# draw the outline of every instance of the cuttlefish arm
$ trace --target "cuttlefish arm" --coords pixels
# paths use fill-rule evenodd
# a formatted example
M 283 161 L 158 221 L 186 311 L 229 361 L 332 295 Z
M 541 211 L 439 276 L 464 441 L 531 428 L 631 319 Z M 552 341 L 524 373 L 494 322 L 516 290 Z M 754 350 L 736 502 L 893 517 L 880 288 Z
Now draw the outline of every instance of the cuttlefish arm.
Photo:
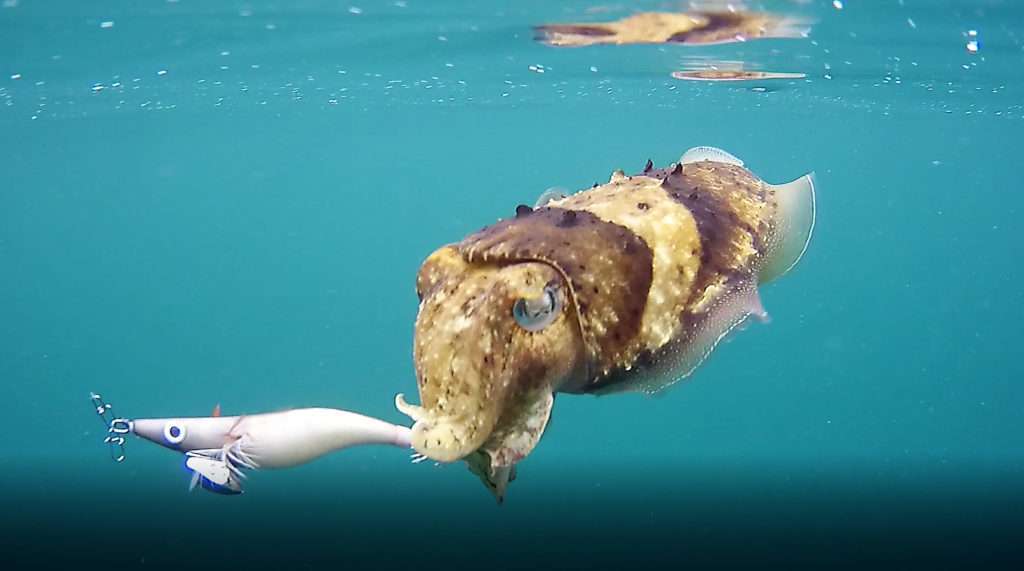
M 192 487 L 199 485 L 207 490 L 227 494 L 241 493 L 241 482 L 245 479 L 244 470 L 289 468 L 312 461 L 329 453 L 356 446 L 371 445 L 385 445 L 408 449 L 410 445 L 410 428 L 344 410 L 325 408 L 305 408 L 279 412 L 240 416 L 224 416 L 180 418 L 143 419 L 128 421 L 129 430 L 138 437 L 185 454 L 185 467 L 193 473 Z

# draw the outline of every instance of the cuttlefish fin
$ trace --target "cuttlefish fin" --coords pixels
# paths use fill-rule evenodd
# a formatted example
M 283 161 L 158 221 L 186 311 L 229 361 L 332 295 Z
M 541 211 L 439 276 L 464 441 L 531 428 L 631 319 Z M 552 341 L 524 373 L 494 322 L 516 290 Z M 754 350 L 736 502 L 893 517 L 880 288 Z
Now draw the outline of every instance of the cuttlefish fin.
M 680 342 L 673 351 L 667 352 L 661 362 L 657 364 L 658 374 L 652 376 L 645 389 L 648 393 L 657 391 L 691 375 L 711 354 L 718 345 L 735 331 L 744 328 L 752 316 L 763 323 L 769 322 L 769 317 L 762 304 L 756 285 L 751 277 L 750 281 L 734 285 L 732 291 L 725 295 L 702 315 L 695 317 L 689 326 L 690 330 L 680 338 Z
M 745 162 L 724 150 L 715 147 L 705 146 L 699 146 L 687 150 L 681 157 L 679 161 L 683 165 L 706 161 L 722 163 L 743 167 Z
M 766 262 L 759 272 L 758 281 L 763 284 L 783 275 L 796 265 L 807 249 L 814 228 L 816 213 L 815 180 L 814 173 L 809 173 L 791 182 L 779 185 L 770 185 L 769 190 L 773 192 L 777 202 L 777 207 L 774 216 L 774 228 L 771 243 Z
M 730 291 L 701 312 L 688 316 L 686 328 L 680 335 L 653 355 L 652 360 L 631 382 L 612 385 L 594 392 L 600 395 L 629 391 L 640 391 L 650 394 L 654 394 L 691 375 L 711 354 L 720 343 L 730 337 L 733 332 L 744 328 L 752 317 L 761 322 L 769 322 L 769 316 L 763 307 L 753 277 L 728 286 Z

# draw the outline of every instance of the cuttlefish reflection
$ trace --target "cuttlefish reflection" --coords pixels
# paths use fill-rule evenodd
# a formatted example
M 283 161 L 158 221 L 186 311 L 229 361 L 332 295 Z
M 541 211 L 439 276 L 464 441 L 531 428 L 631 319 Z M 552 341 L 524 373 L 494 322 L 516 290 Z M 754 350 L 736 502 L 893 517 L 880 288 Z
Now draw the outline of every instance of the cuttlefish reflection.
M 547 24 L 535 27 L 536 39 L 548 45 L 560 47 L 577 47 L 607 44 L 617 45 L 667 43 L 686 45 L 703 45 L 739 42 L 762 38 L 806 38 L 810 28 L 806 20 L 762 12 L 728 11 L 696 11 L 692 12 L 641 12 L 613 22 L 590 22 Z

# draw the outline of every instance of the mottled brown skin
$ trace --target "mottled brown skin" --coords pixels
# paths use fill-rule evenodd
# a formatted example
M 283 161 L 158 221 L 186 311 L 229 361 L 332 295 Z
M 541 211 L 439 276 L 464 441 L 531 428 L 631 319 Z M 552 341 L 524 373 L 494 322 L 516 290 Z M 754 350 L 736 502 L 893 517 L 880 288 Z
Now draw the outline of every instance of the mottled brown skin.
M 640 329 L 646 296 L 634 292 L 647 292 L 651 282 L 652 254 L 645 241 L 624 226 L 605 221 L 588 211 L 547 207 L 519 214 L 516 218 L 498 223 L 466 238 L 458 247 L 464 258 L 475 263 L 497 262 L 505 264 L 529 261 L 543 261 L 558 269 L 569 288 L 569 297 L 576 309 L 589 361 L 595 368 L 605 370 L 632 352 L 631 346 Z
M 550 265 L 534 262 L 503 264 L 487 262 L 472 264 L 452 245 L 431 254 L 420 270 L 417 289 L 422 301 L 416 325 L 414 351 L 421 407 L 412 408 L 411 416 L 417 421 L 413 429 L 412 444 L 418 452 L 437 461 L 449 462 L 461 459 L 482 447 L 500 422 L 528 405 L 527 401 L 538 392 L 551 394 L 556 379 L 571 378 L 582 362 L 576 358 L 584 353 L 581 331 L 575 312 L 562 312 L 551 326 L 539 332 L 530 332 L 518 326 L 510 313 L 516 299 L 539 297 L 548 284 L 563 284 L 563 276 Z M 559 289 L 564 304 L 569 304 L 567 288 Z
M 675 248 L 662 257 L 662 266 L 675 266 L 681 269 L 646 294 L 649 299 L 661 297 L 670 300 L 663 311 L 645 317 L 645 321 L 667 320 L 672 326 L 670 337 L 652 336 L 618 361 L 602 375 L 590 378 L 587 384 L 573 388 L 573 392 L 591 393 L 633 389 L 632 382 L 645 374 L 646 364 L 657 357 L 659 349 L 699 328 L 715 306 L 730 295 L 755 287 L 760 266 L 774 240 L 771 221 L 776 205 L 771 188 L 743 167 L 716 162 L 676 165 L 664 169 L 648 169 L 633 177 L 614 176 L 607 185 L 575 195 L 557 203 L 559 207 L 597 209 L 600 204 L 604 216 L 640 231 L 643 218 L 652 216 L 654 206 L 663 209 L 664 228 L 648 235 L 648 242 L 658 247 L 667 244 L 687 244 L 685 248 Z M 634 196 L 645 191 L 645 209 L 636 206 Z M 681 239 L 678 229 L 686 229 Z
M 806 31 L 801 29 L 802 23 L 776 15 L 762 12 L 695 11 L 686 13 L 670 13 L 650 12 L 638 13 L 614 22 L 592 23 L 550 24 L 535 27 L 537 39 L 549 45 L 563 47 L 574 47 L 605 44 L 675 43 L 689 45 L 700 45 L 735 42 L 768 37 L 799 37 Z
M 742 304 L 755 297 L 759 273 L 778 241 L 773 220 L 778 206 L 773 188 L 739 165 L 705 161 L 655 170 L 649 161 L 643 172 L 628 177 L 618 170 L 607 183 L 534 209 L 521 206 L 514 216 L 437 250 L 424 262 L 416 282 L 421 304 L 416 324 L 414 353 L 421 406 L 398 403 L 414 419 L 413 446 L 421 454 L 443 463 L 472 457 L 475 472 L 490 461 L 491 472 L 512 466 L 531 451 L 544 431 L 555 392 L 592 393 L 655 389 L 687 374 L 710 351 L 690 350 L 712 334 L 730 329 L 734 321 L 758 310 Z M 514 320 L 512 308 L 518 299 L 538 299 L 547 288 L 555 289 L 562 308 L 553 321 L 540 331 L 527 331 Z M 652 386 L 647 377 L 664 376 Z

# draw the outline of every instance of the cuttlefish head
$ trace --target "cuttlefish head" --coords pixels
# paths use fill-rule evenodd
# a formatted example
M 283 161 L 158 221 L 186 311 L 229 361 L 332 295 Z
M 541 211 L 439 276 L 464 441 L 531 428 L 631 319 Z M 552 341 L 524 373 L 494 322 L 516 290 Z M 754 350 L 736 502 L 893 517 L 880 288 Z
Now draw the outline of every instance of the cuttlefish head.
M 416 284 L 421 302 L 415 328 L 414 357 L 421 405 L 408 405 L 400 394 L 396 401 L 398 408 L 414 420 L 411 444 L 420 455 L 439 462 L 457 462 L 479 451 L 489 454 L 492 467 L 510 466 L 529 453 L 544 431 L 551 409 L 554 391 L 579 373 L 584 352 L 580 329 L 564 274 L 548 263 L 527 260 L 508 263 L 476 259 L 453 245 L 436 250 L 422 265 Z

